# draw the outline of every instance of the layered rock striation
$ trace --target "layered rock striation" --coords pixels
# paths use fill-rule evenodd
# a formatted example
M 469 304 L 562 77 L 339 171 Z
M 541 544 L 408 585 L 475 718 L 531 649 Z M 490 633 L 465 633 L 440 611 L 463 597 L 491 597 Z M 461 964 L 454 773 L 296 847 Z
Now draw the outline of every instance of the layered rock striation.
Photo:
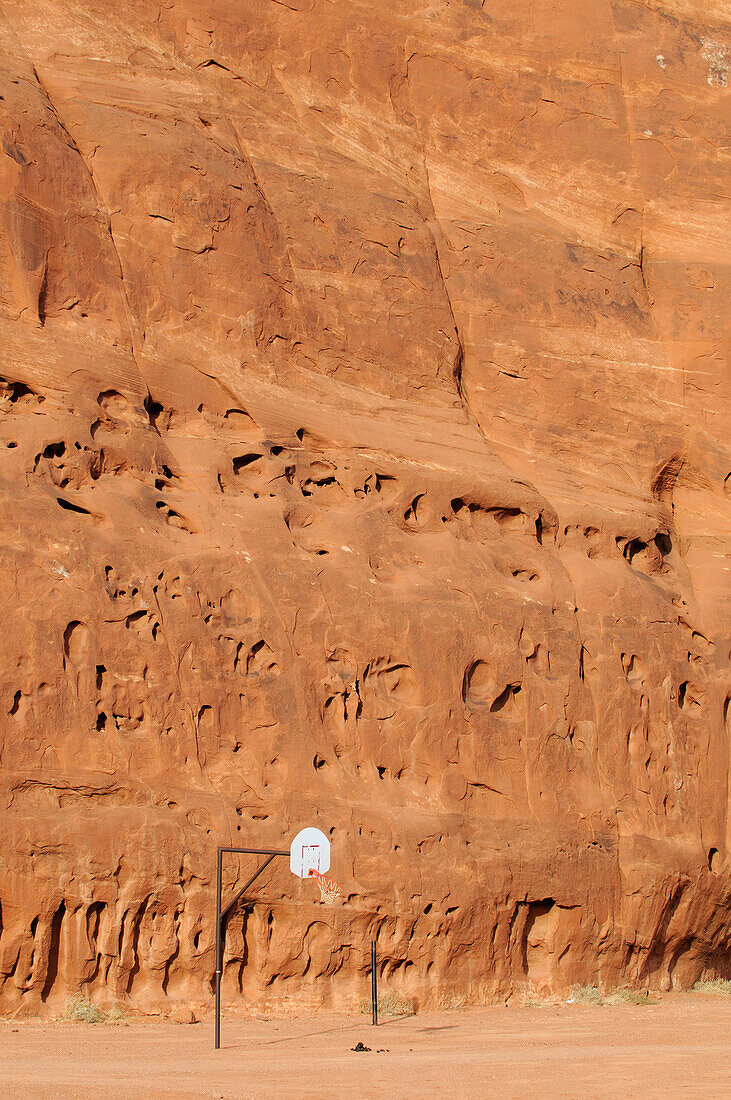
M 275 862 L 227 926 L 224 1004 L 345 1005 L 366 992 L 370 937 L 377 937 L 387 987 L 432 1006 L 582 982 L 676 988 L 730 970 L 729 664 L 731 493 L 726 315 L 729 293 L 727 12 L 717 0 L 543 0 L 507 5 L 491 0 L 133 0 L 0 0 L 0 586 L 5 612 L 0 662 L 0 1003 L 4 1011 L 56 1011 L 74 991 L 156 1012 L 211 1004 L 217 845 L 282 846 L 306 823 L 328 831 L 343 898 L 330 908 Z M 229 859 L 226 893 L 252 865 Z

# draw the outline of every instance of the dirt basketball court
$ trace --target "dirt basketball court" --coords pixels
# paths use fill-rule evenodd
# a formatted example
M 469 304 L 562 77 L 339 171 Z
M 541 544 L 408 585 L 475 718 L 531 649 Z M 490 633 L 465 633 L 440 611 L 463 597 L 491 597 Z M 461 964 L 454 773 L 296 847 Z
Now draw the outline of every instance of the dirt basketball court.
M 152 1098 L 246 1098 L 437 1097 L 562 1098 L 691 1097 L 718 1098 L 731 1095 L 731 1001 L 726 997 L 679 994 L 666 996 L 656 1005 L 501 1007 L 417 1015 L 371 1027 L 367 1019 L 326 1016 L 293 1020 L 224 1021 L 221 1052 L 212 1051 L 213 1024 L 183 1025 L 151 1021 L 105 1024 L 0 1022 L 0 1095 L 10 1097 L 113 1097 L 117 1100 Z M 359 1042 L 372 1049 L 360 1052 L 352 1050 Z

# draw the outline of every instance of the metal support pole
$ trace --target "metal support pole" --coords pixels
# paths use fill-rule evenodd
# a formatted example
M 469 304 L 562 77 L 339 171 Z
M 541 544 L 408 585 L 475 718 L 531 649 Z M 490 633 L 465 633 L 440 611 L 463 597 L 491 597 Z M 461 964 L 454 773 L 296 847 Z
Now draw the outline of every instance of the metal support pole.
M 371 966 L 372 988 L 372 1025 L 377 1027 L 378 1021 L 378 1003 L 377 980 L 377 966 L 376 941 L 372 939 L 371 948 Z
M 223 931 L 227 917 L 247 890 L 272 861 L 275 856 L 290 856 L 289 850 L 249 848 L 217 847 L 217 889 L 216 912 L 216 960 L 215 983 L 215 1025 L 214 1046 L 216 1050 L 220 1049 L 220 998 L 222 973 Z M 224 853 L 229 853 L 243 855 L 252 854 L 268 856 L 263 863 L 236 894 L 226 907 L 222 910 L 222 858 Z
M 220 1049 L 220 1001 L 222 954 L 221 904 L 222 896 L 222 850 L 219 846 L 217 853 L 217 887 L 216 910 L 216 960 L 215 983 L 215 1036 L 214 1045 L 216 1050 Z

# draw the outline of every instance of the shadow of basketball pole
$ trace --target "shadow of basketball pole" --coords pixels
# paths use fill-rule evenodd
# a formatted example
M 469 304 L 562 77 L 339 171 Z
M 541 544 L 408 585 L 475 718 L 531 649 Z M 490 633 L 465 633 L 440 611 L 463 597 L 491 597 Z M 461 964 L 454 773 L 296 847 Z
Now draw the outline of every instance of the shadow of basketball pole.
M 302 1033 L 267 1041 L 261 1044 L 262 1046 L 275 1045 L 290 1041 L 299 1040 L 306 1038 L 337 1034 L 359 1029 L 363 1028 L 363 1022 L 348 1024 L 331 1027 L 313 1032 Z M 417 1015 L 414 1011 L 393 1016 L 382 1022 L 382 1026 L 388 1024 L 400 1023 L 408 1019 L 412 1019 Z

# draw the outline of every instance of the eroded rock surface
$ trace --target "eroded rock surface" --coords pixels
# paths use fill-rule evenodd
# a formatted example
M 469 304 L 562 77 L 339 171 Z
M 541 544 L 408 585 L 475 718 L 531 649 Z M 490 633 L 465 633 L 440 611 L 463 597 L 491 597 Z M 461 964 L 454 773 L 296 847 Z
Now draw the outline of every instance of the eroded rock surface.
M 224 1003 L 345 1004 L 366 993 L 369 940 L 376 934 L 388 986 L 427 1005 L 506 995 L 521 986 L 599 982 L 674 987 L 729 969 L 729 673 L 731 469 L 724 317 L 729 298 L 726 135 L 728 32 L 721 3 L 683 0 L 375 2 L 312 0 L 0 0 L 0 428 L 4 636 L 0 652 L 0 1001 L 4 1010 L 55 1011 L 74 990 L 152 1010 L 211 1004 L 216 844 L 282 846 L 305 823 L 328 829 L 343 898 L 330 908 L 275 863 L 227 930 Z M 251 865 L 229 862 L 227 891 Z

